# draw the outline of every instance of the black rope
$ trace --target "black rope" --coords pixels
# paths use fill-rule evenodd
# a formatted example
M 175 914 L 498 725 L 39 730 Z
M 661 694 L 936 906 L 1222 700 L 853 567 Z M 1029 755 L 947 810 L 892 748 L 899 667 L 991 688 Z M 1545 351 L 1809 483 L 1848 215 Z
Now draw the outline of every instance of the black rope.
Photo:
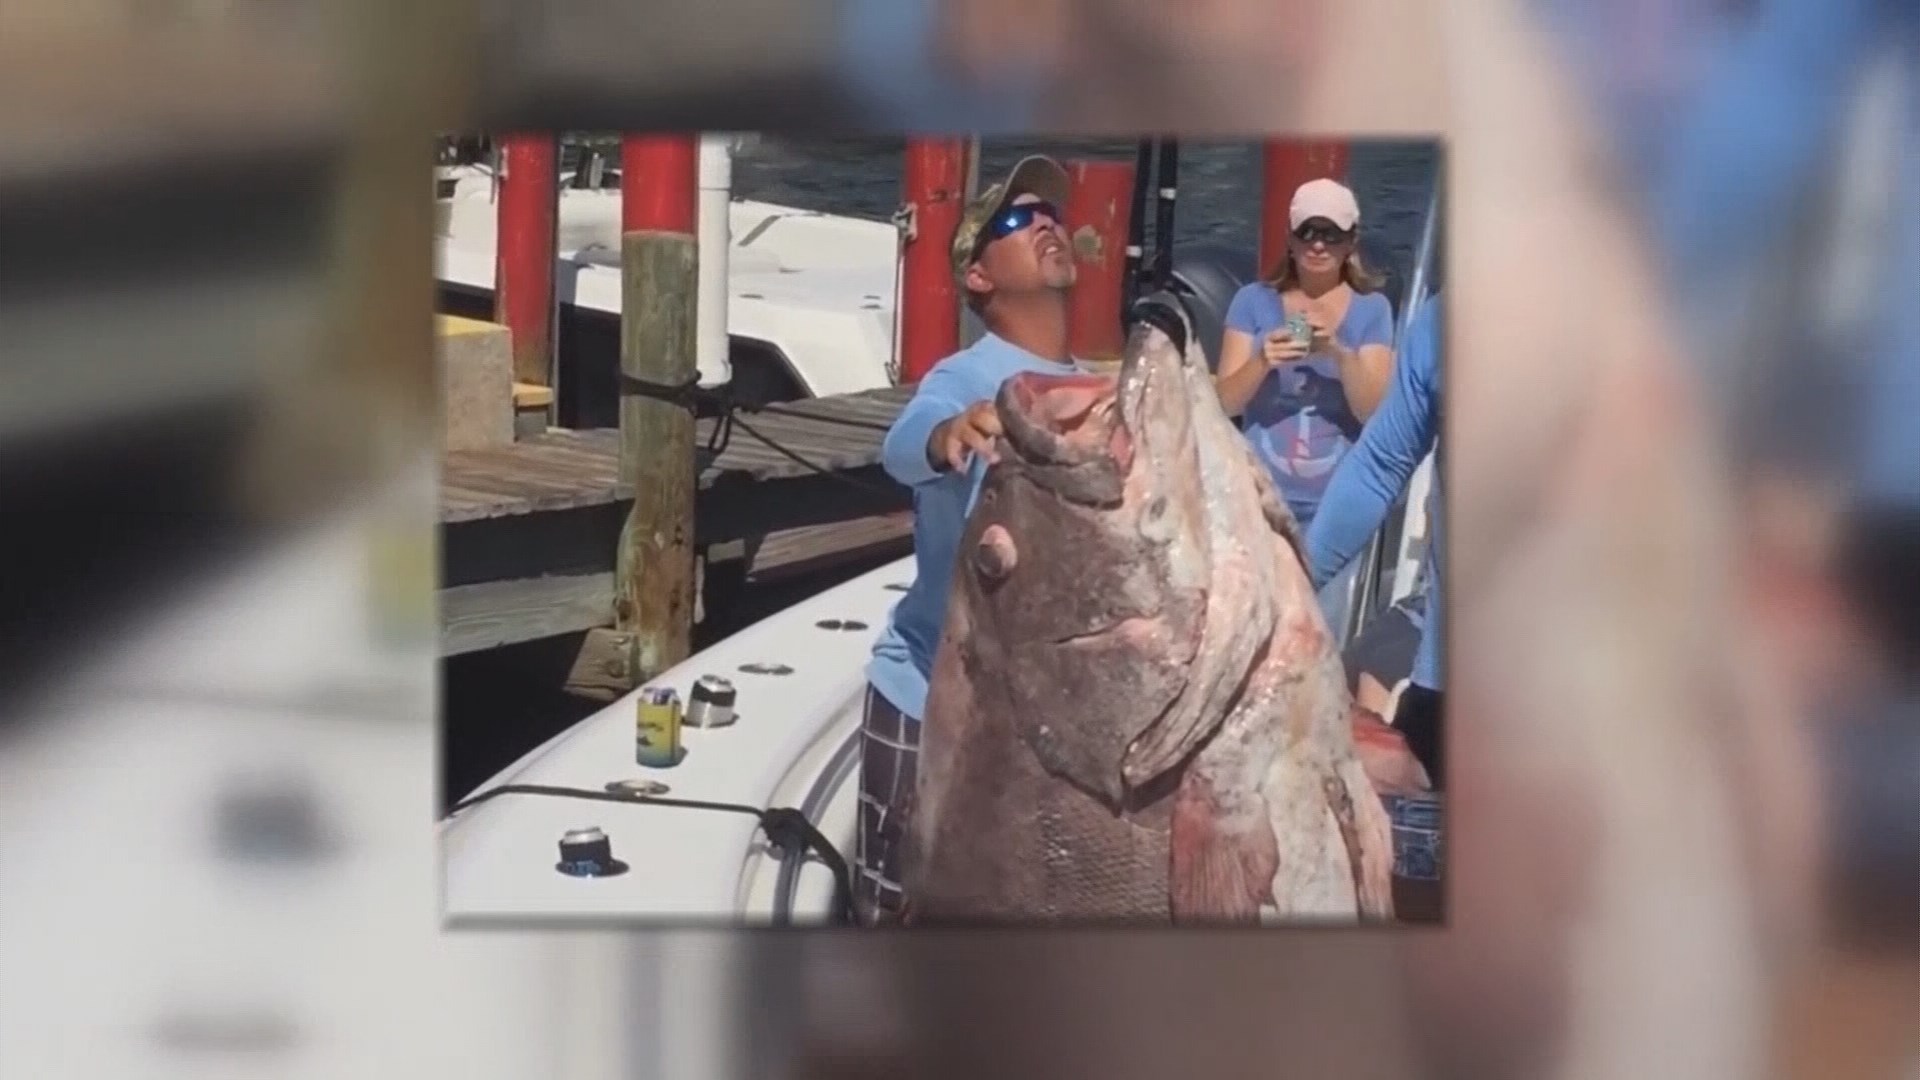
M 735 416 L 730 422 L 735 424 L 771 449 L 806 469 L 828 478 L 865 491 L 875 491 L 890 497 L 898 497 L 901 493 L 901 488 L 888 484 L 873 483 L 854 477 L 845 475 L 833 469 L 808 460 Z
M 507 784 L 485 790 L 456 803 L 446 814 L 449 819 L 463 810 L 503 795 L 522 794 L 629 804 L 649 804 L 675 808 L 742 814 L 756 818 L 770 843 L 784 854 L 814 853 L 829 867 L 840 887 L 837 903 L 840 915 L 850 922 L 855 918 L 851 906 L 853 886 L 850 868 L 845 858 L 802 812 L 791 808 L 762 808 L 741 804 L 640 795 L 631 793 L 537 784 Z
M 728 448 L 736 425 L 775 452 L 813 473 L 862 490 L 897 498 L 901 491 L 896 486 L 871 482 L 844 475 L 836 469 L 811 461 L 739 418 L 741 411 L 762 411 L 735 401 L 729 384 L 714 389 L 700 386 L 696 375 L 678 384 L 657 383 L 622 372 L 618 375 L 621 393 L 650 398 L 684 409 L 697 416 L 704 405 L 715 417 L 715 423 L 707 438 L 705 451 L 716 458 Z
M 618 372 L 618 383 L 621 394 L 650 398 L 685 410 L 697 417 L 703 406 L 717 418 L 704 448 L 711 457 L 719 457 L 730 443 L 735 410 L 739 407 L 733 399 L 730 386 L 711 388 L 699 386 L 697 374 L 678 384 L 665 384 L 639 378 L 624 372 Z

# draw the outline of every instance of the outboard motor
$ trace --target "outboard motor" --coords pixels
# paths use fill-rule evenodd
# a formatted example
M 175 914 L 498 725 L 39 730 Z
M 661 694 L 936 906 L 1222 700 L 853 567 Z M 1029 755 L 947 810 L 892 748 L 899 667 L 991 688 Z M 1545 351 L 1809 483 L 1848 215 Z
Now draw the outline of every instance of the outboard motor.
M 1236 291 L 1256 279 L 1258 271 L 1254 252 L 1217 243 L 1196 243 L 1182 246 L 1175 251 L 1169 281 L 1164 286 L 1144 292 L 1136 304 L 1173 301 L 1181 307 L 1200 339 L 1209 367 L 1217 369 L 1226 312 Z

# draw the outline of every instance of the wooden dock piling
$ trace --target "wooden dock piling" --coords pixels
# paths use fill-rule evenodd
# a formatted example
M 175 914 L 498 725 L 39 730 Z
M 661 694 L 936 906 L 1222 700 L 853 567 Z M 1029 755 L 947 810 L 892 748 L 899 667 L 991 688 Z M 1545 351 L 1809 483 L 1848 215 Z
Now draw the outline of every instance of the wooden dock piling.
M 690 400 L 674 401 L 662 395 L 692 383 L 696 376 L 697 241 L 690 235 L 645 229 L 623 237 L 620 442 L 619 477 L 636 492 L 621 532 L 616 559 L 615 630 L 631 634 L 629 677 L 636 685 L 690 655 L 694 610 L 695 419 Z

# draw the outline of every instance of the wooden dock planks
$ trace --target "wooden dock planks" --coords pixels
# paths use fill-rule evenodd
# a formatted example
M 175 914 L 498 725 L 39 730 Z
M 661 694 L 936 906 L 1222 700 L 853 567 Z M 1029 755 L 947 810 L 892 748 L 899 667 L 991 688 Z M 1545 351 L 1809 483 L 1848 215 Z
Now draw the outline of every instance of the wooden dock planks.
M 763 583 L 799 576 L 843 561 L 888 554 L 905 555 L 911 551 L 913 518 L 911 512 L 901 512 L 824 525 L 799 528 L 769 535 L 753 554 L 746 571 L 750 582 Z
M 612 625 L 614 554 L 632 487 L 619 483 L 619 431 L 551 429 L 508 446 L 445 453 L 439 504 L 442 528 L 441 655 L 446 656 Z M 695 523 L 699 548 L 734 567 L 720 577 L 759 583 L 783 580 L 843 564 L 911 552 L 910 494 L 878 467 L 882 438 L 914 388 L 907 386 L 800 401 L 740 414 L 720 455 L 706 454 L 715 420 L 700 420 Z
M 634 496 L 618 479 L 618 432 L 612 428 L 582 431 L 555 429 L 508 446 L 447 453 L 444 457 L 439 518 L 443 524 L 611 504 Z M 876 465 L 885 431 L 911 393 L 912 387 L 891 387 L 776 406 L 738 416 L 723 452 L 712 459 L 702 451 L 699 487 L 704 490 L 723 480 L 769 481 L 823 473 L 841 473 Z M 706 447 L 716 421 L 709 417 L 697 424 L 697 444 Z

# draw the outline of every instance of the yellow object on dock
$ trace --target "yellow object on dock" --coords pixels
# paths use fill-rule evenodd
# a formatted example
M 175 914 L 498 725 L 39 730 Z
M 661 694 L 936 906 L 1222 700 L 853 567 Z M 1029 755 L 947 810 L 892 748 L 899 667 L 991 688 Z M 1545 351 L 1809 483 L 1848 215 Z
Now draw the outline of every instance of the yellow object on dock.
M 504 325 L 456 316 L 437 315 L 435 325 L 441 384 L 441 449 L 448 451 L 478 450 L 509 445 L 514 441 L 514 390 L 512 364 L 511 335 Z

